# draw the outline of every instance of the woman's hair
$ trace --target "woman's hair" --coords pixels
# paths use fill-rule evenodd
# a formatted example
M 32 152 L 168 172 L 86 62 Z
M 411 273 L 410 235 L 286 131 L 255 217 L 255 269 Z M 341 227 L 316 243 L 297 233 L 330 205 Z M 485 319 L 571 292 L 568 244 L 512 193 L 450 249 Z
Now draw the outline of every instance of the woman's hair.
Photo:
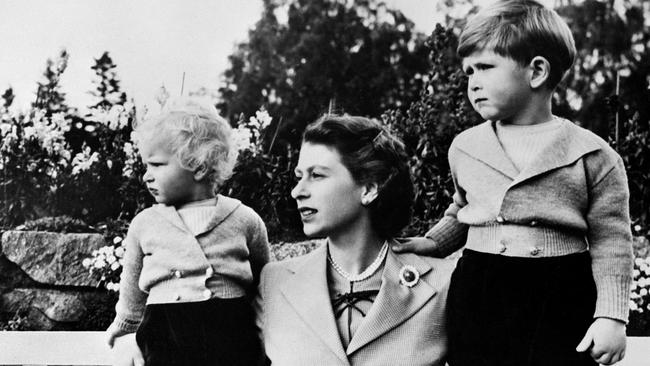
M 183 98 L 169 102 L 161 114 L 147 119 L 136 125 L 132 136 L 137 146 L 157 139 L 161 139 L 168 144 L 183 168 L 193 171 L 200 167 L 206 168 L 208 173 L 207 179 L 211 181 L 216 191 L 232 174 L 238 153 L 232 138 L 232 129 L 226 120 L 219 115 L 215 107 L 208 103 L 195 98 Z
M 542 56 L 550 63 L 551 67 L 548 84 L 551 89 L 555 88 L 572 65 L 577 53 L 573 36 L 566 22 L 554 11 L 533 0 L 501 0 L 482 9 L 475 15 L 469 19 L 460 36 L 457 52 L 460 57 L 464 58 L 476 51 L 486 49 L 504 57 L 510 58 L 525 66 L 536 56 Z
M 386 129 L 377 121 L 362 117 L 345 115 L 341 116 L 328 114 L 323 116 L 306 128 L 303 137 L 303 143 L 320 144 L 335 148 L 340 155 L 343 164 L 349 171 L 357 184 L 378 183 L 378 197 L 368 205 L 372 226 L 382 238 L 388 238 L 396 236 L 410 221 L 412 214 L 414 191 L 409 168 L 407 164 L 408 158 L 403 143 Z

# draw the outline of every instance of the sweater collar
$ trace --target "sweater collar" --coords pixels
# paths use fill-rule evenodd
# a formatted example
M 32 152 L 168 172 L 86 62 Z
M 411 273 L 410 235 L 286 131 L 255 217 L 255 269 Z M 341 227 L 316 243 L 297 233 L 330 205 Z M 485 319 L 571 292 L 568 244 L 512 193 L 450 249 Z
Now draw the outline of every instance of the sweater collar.
M 603 148 L 594 138 L 588 138 L 580 127 L 565 119 L 561 119 L 562 123 L 556 136 L 556 140 L 544 148 L 528 167 L 519 172 L 507 156 L 500 143 L 496 134 L 494 122 L 487 121 L 471 129 L 460 135 L 455 144 L 457 148 L 475 159 L 479 160 L 513 180 L 513 185 L 548 171 L 571 164 L 586 154 Z
M 221 195 L 217 195 L 216 210 L 214 215 L 204 230 L 203 230 L 195 235 L 198 236 L 211 230 L 222 222 L 242 204 L 239 200 Z M 179 228 L 185 231 L 189 230 L 183 222 L 175 207 L 162 204 L 157 204 L 151 207 L 156 212 L 162 216 L 168 221 Z

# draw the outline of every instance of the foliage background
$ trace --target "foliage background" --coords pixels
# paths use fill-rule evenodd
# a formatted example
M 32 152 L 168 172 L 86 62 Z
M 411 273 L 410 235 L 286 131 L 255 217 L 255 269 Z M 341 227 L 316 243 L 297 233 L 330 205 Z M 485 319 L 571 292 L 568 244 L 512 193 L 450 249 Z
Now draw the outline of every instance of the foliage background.
M 427 37 L 414 31 L 412 22 L 401 13 L 374 0 L 264 0 L 263 14 L 247 40 L 235 47 L 216 104 L 236 129 L 242 145 L 235 174 L 221 190 L 254 208 L 266 221 L 272 242 L 303 239 L 295 204 L 288 194 L 294 183 L 293 171 L 303 128 L 323 112 L 345 112 L 380 119 L 404 139 L 409 153 L 412 173 L 417 186 L 414 219 L 403 235 L 420 235 L 440 217 L 453 194 L 446 155 L 450 142 L 458 132 L 481 121 L 465 98 L 466 81 L 455 53 L 457 35 L 473 5 L 471 1 L 439 1 L 448 14 L 445 26 L 439 26 Z M 3 92 L 0 108 L 0 153 L 1 181 L 0 226 L 5 229 L 19 225 L 49 229 L 81 225 L 105 233 L 110 246 L 115 237 L 121 237 L 130 218 L 153 202 L 141 183 L 143 168 L 129 139 L 135 117 L 146 115 L 146 111 L 137 111 L 122 90 L 108 51 L 95 59 L 95 102 L 84 116 L 73 106 L 68 105 L 58 83 L 66 68 L 69 56 L 65 50 L 47 62 L 31 110 L 16 114 L 8 112 L 14 97 L 11 88 Z M 554 97 L 554 113 L 573 120 L 607 139 L 623 157 L 628 172 L 634 233 L 646 246 L 650 222 L 650 142 L 648 138 L 650 110 L 650 0 L 589 0 L 581 1 L 557 1 L 557 11 L 567 20 L 574 34 L 580 57 Z M 157 99 L 162 105 L 170 95 L 162 90 Z M 278 11 L 286 11 L 286 21 L 278 21 Z M 639 279 L 649 276 L 639 265 Z M 261 111 L 271 118 L 262 124 Z

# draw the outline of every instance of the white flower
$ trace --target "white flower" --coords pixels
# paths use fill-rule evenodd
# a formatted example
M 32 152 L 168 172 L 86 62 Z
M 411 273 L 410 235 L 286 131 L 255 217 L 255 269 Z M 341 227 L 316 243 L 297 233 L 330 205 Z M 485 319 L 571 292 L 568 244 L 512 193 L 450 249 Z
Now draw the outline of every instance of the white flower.
M 85 258 L 84 260 L 83 258 L 82 264 L 84 268 L 89 268 L 93 263 L 91 258 Z
M 111 267 L 111 270 L 115 271 L 121 267 L 121 264 L 117 261 L 116 261 L 112 263 L 110 269 Z
M 571 89 L 567 89 L 566 92 L 566 97 L 570 107 L 575 111 L 577 111 L 581 109 L 583 103 L 583 99 L 574 91 Z
M 123 240 L 120 236 L 116 236 L 113 240 L 113 244 L 117 245 L 118 244 L 122 242 Z
M 125 250 L 124 247 L 119 247 L 115 249 L 115 256 L 119 257 L 117 258 L 122 258 L 124 254 Z
M 96 152 L 91 152 L 90 148 L 86 146 L 82 152 L 76 154 L 72 161 L 72 165 L 73 167 L 72 171 L 72 175 L 76 175 L 83 171 L 88 170 L 93 164 L 99 160 L 99 154 Z
M 245 149 L 253 150 L 253 145 L 251 141 L 252 135 L 250 129 L 244 126 L 239 126 L 237 129 L 233 130 L 233 137 L 234 143 L 238 151 L 247 150 Z
M 104 268 L 106 265 L 105 261 L 102 259 L 98 259 L 94 264 L 94 268 L 99 269 Z
M 641 226 L 637 224 L 637 225 L 634 226 L 634 230 L 637 232 L 639 232 L 643 229 L 642 228 Z
M 639 291 L 639 295 L 644 296 L 646 296 L 648 294 L 648 290 L 644 288 L 643 288 Z
M 636 303 L 637 302 L 631 301 L 629 303 L 630 310 L 634 311 L 638 311 L 638 307 Z

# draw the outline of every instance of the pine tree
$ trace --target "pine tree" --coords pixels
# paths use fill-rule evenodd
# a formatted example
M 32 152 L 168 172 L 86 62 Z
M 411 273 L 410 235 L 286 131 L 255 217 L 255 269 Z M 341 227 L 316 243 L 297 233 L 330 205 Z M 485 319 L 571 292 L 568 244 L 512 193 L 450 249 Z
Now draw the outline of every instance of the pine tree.
M 96 86 L 96 90 L 88 92 L 100 100 L 95 104 L 89 107 L 94 108 L 109 108 L 114 105 L 123 105 L 126 101 L 126 94 L 120 91 L 120 82 L 117 77 L 115 69 L 116 67 L 108 52 L 104 52 L 101 57 L 95 60 L 95 64 L 90 68 L 94 70 L 96 78 L 93 82 Z
M 56 60 L 48 59 L 46 63 L 46 68 L 43 75 L 45 80 L 38 82 L 38 87 L 35 100 L 32 104 L 32 107 L 46 110 L 47 115 L 60 112 L 67 112 L 68 108 L 65 102 L 65 94 L 60 91 L 60 79 L 67 66 L 69 55 L 65 49 L 62 49 Z

